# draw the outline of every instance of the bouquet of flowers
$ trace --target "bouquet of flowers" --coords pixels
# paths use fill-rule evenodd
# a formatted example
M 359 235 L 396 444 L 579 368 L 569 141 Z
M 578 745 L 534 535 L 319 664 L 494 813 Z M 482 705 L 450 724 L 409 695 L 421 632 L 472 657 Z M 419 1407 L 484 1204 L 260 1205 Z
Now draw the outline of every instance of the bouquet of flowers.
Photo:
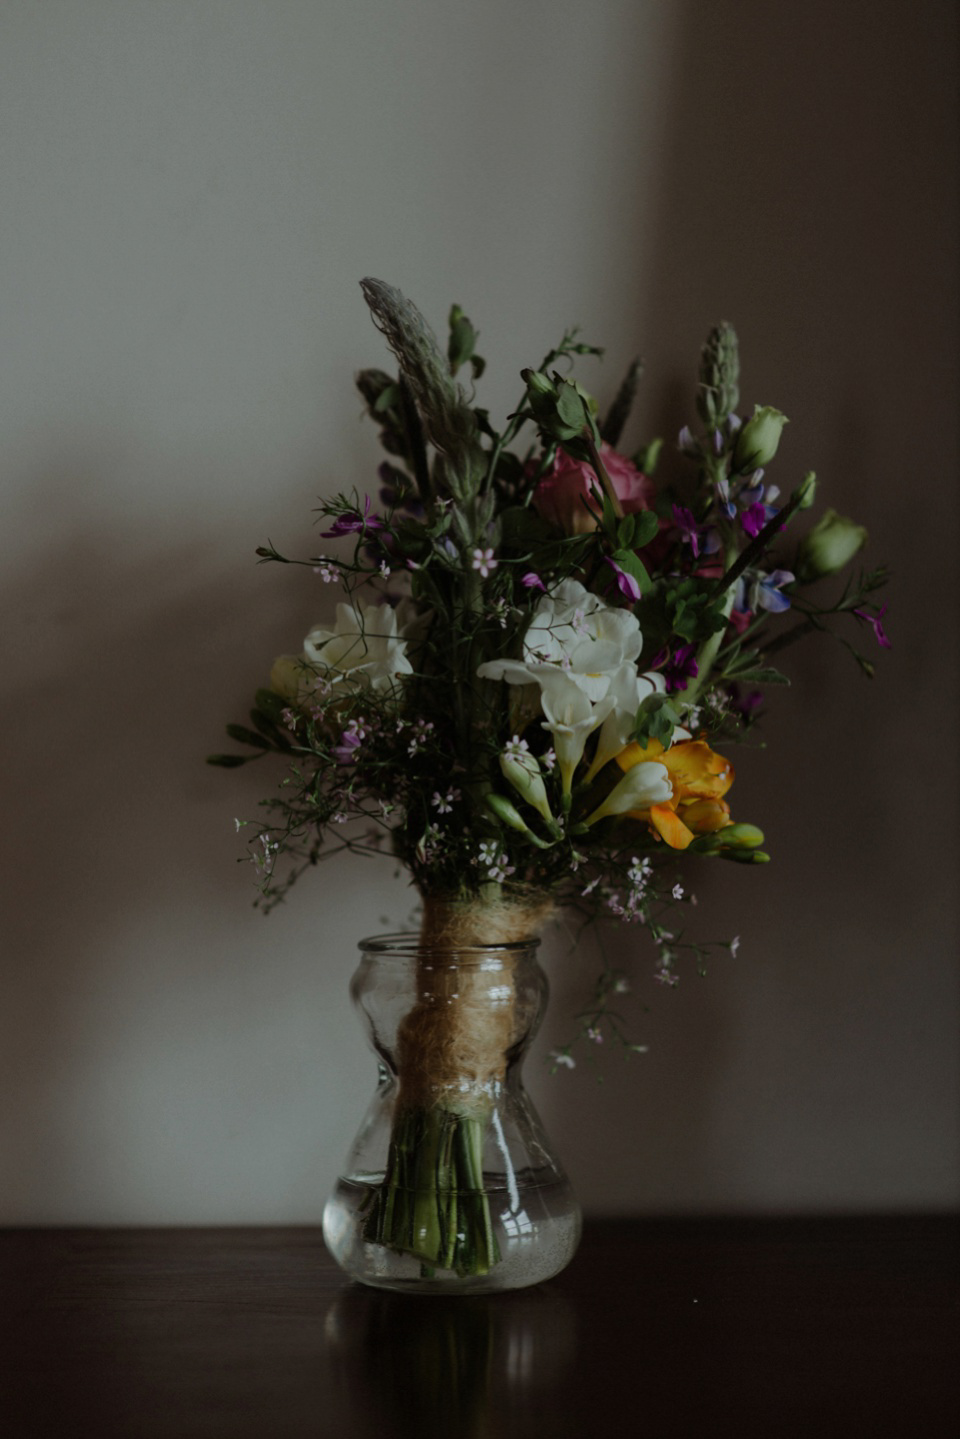
M 276 753 L 286 768 L 261 822 L 249 822 L 262 906 L 270 909 L 303 873 L 333 852 L 390 853 L 405 866 L 422 900 L 425 945 L 480 946 L 529 938 L 557 906 L 646 926 L 656 946 L 658 978 L 673 984 L 682 954 L 703 955 L 674 915 L 689 899 L 678 867 L 697 857 L 752 865 L 767 861 L 761 830 L 732 813 L 730 745 L 757 725 L 763 689 L 789 682 L 773 661 L 798 638 L 852 619 L 888 645 L 875 595 L 886 578 L 882 569 L 852 572 L 839 593 L 823 598 L 816 582 L 851 565 L 866 540 L 864 528 L 828 509 L 813 526 L 800 523 L 815 503 L 816 476 L 807 472 L 784 495 L 768 477 L 787 419 L 765 404 L 740 417 L 738 339 L 726 323 L 712 330 L 702 351 L 696 402 L 699 425 L 681 431 L 676 454 L 654 439 L 628 457 L 617 449 L 641 378 L 635 361 L 605 412 L 571 371 L 575 360 L 602 353 L 571 329 L 524 380 L 516 409 L 498 426 L 474 398 L 484 368 L 474 327 L 459 306 L 452 307 L 445 350 L 414 306 L 397 289 L 368 278 L 362 294 L 396 361 L 396 370 L 364 369 L 356 383 L 385 450 L 377 495 L 352 491 L 321 502 L 321 523 L 326 552 L 293 561 L 268 544 L 256 552 L 265 561 L 305 564 L 342 597 L 305 637 L 300 652 L 279 657 L 246 725 L 227 727 L 246 752 L 211 757 L 226 767 Z M 447 1142 L 454 1127 L 483 1124 L 482 1107 L 466 1113 L 460 1101 L 413 1098 L 398 1111 L 386 1197 L 427 1125 L 433 1152 L 471 1153 Z M 404 1040 L 429 1076 L 432 1051 L 454 1042 L 425 1011 L 408 1018 Z M 583 1022 L 588 1039 L 619 1023 L 607 1001 L 623 981 L 607 974 Z M 406 1243 L 388 1201 L 380 1205 L 376 1242 L 402 1249 Z M 847 635 L 839 635 L 866 675 L 873 666 Z

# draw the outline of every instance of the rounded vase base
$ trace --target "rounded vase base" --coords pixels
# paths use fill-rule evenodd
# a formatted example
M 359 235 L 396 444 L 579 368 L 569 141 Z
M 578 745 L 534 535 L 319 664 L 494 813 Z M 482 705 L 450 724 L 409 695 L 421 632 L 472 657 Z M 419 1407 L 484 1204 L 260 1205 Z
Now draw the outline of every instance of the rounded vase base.
M 543 1184 L 514 1184 L 508 1189 L 500 1177 L 485 1187 L 494 1246 L 492 1262 L 478 1266 L 483 1272 L 465 1272 L 437 1265 L 367 1238 L 369 1220 L 383 1176 L 356 1176 L 339 1179 L 323 1211 L 324 1240 L 334 1259 L 351 1278 L 365 1285 L 397 1292 L 450 1295 L 488 1293 L 529 1287 L 544 1282 L 564 1270 L 576 1251 L 581 1233 L 581 1213 L 568 1182 L 561 1180 Z

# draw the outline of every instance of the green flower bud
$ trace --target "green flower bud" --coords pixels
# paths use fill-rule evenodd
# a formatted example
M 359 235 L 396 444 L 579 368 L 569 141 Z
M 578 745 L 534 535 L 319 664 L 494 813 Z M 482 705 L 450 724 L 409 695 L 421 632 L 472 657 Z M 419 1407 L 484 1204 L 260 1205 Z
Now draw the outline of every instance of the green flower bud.
M 867 541 L 867 529 L 841 516 L 832 509 L 828 509 L 811 531 L 803 538 L 798 546 L 794 568 L 799 581 L 805 583 L 837 572 L 846 566 Z
M 490 811 L 507 826 L 523 834 L 529 834 L 529 828 L 511 801 L 500 795 L 489 793 L 485 797 L 485 802 Z
M 748 823 L 736 823 L 722 829 L 717 836 L 720 840 L 723 848 L 750 849 L 755 849 L 764 842 L 764 833 L 757 827 Z
M 527 803 L 531 805 L 550 826 L 555 825 L 539 763 L 534 755 L 509 747 L 499 757 L 500 769 L 505 779 Z
M 770 463 L 776 454 L 784 425 L 788 422 L 787 417 L 775 408 L 767 406 L 755 406 L 753 417 L 744 424 L 738 433 L 734 451 L 734 466 L 740 472 L 749 473 Z
M 798 510 L 807 510 L 814 505 L 816 490 L 816 473 L 811 471 L 807 473 L 795 493 L 799 494 L 800 498 Z
M 489 810 L 503 823 L 524 836 L 530 842 L 540 849 L 548 849 L 556 842 L 556 838 L 546 841 L 537 836 L 528 826 L 512 802 L 503 796 L 489 792 L 485 797 L 485 802 Z M 557 826 L 552 825 L 557 838 L 560 832 Z

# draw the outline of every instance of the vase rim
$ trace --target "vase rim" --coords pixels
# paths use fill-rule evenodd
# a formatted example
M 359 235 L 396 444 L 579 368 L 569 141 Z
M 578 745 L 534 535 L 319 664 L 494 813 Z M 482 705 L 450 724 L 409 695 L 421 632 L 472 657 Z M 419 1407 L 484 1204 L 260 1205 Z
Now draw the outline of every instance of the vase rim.
M 535 950 L 541 943 L 540 936 L 531 936 L 522 940 L 484 944 L 463 944 L 453 941 L 423 941 L 417 932 L 398 932 L 367 937 L 358 941 L 358 947 L 364 954 L 381 957 L 393 956 L 399 958 L 407 958 L 419 954 L 454 954 L 468 958 L 515 955 L 521 952 Z

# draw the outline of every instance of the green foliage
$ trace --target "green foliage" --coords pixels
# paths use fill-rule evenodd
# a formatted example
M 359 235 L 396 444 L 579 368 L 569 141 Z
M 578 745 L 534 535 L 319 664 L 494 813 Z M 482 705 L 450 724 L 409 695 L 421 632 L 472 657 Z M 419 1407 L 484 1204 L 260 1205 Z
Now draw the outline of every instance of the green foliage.
M 648 697 L 638 708 L 635 724 L 630 737 L 633 741 L 645 746 L 652 740 L 658 740 L 666 749 L 670 745 L 674 731 L 681 721 L 677 707 L 668 695 L 657 693 Z

